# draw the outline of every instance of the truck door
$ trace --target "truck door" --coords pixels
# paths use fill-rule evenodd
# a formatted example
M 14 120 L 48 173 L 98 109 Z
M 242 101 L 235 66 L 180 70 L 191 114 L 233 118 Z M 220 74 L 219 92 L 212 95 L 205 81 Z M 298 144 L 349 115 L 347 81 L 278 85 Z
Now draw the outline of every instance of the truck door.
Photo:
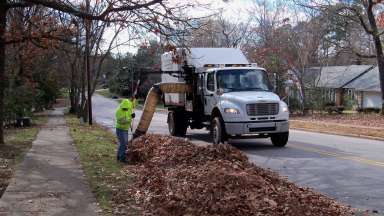
M 216 92 L 215 77 L 215 72 L 208 72 L 210 73 L 206 73 L 205 77 L 204 100 L 204 111 L 205 115 L 211 115 L 212 110 L 216 104 L 216 97 L 215 90 Z

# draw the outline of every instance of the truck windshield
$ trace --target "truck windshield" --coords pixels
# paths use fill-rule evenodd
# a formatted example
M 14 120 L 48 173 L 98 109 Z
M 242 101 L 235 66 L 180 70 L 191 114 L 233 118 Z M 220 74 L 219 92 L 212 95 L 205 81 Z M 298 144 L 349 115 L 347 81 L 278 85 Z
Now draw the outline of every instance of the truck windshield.
M 265 71 L 261 70 L 253 69 L 242 69 L 238 70 L 224 70 L 218 71 L 216 76 L 217 80 L 217 87 L 222 89 L 226 92 L 235 91 L 252 91 L 256 90 L 263 91 L 271 91 L 272 87 L 269 81 Z

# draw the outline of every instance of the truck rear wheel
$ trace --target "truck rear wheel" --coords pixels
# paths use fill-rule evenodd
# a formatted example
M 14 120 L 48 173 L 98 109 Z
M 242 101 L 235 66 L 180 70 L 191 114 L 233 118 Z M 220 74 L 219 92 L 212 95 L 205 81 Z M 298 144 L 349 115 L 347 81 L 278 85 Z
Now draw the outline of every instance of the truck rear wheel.
M 211 132 L 212 140 L 213 144 L 217 144 L 224 143 L 226 135 L 225 132 L 221 119 L 219 117 L 215 117 L 212 121 L 211 126 Z
M 179 111 L 170 111 L 168 114 L 168 118 L 167 122 L 170 135 L 175 136 L 185 136 L 186 134 L 187 128 L 188 126 L 187 121 L 183 112 Z
M 289 132 L 286 132 L 282 133 L 277 133 L 271 134 L 271 140 L 274 146 L 279 147 L 283 147 L 287 144 L 289 136 Z

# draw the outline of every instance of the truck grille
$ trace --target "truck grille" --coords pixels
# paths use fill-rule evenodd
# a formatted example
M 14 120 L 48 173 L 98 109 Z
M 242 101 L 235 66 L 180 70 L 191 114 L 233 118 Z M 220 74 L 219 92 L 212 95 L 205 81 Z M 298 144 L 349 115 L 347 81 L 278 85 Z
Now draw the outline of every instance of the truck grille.
M 255 104 L 247 104 L 246 106 L 247 114 L 250 116 L 255 116 L 272 115 L 277 115 L 279 111 L 279 104 L 277 103 L 257 103 Z

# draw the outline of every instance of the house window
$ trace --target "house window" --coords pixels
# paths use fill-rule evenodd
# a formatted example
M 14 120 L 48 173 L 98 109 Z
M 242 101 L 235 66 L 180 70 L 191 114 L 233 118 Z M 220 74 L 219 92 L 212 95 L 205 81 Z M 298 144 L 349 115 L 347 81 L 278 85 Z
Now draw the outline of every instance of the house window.
M 328 89 L 327 92 L 327 100 L 330 102 L 334 102 L 335 100 L 335 90 L 333 89 Z

